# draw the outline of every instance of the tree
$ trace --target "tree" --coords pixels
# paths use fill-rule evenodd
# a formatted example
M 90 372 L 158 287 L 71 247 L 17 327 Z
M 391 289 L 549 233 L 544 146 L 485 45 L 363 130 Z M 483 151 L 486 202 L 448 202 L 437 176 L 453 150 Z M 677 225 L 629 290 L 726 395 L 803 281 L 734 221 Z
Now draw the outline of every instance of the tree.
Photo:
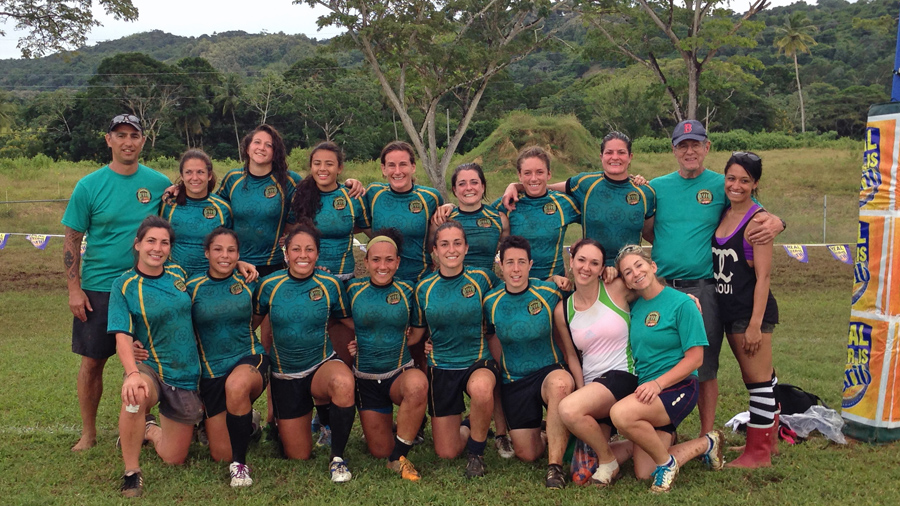
M 769 6 L 769 0 L 752 0 L 746 12 L 738 17 L 730 9 L 723 7 L 727 0 L 683 0 L 683 6 L 671 0 L 582 0 L 578 4 L 578 9 L 586 21 L 601 34 L 596 53 L 611 48 L 626 59 L 636 61 L 651 70 L 663 86 L 670 100 L 676 120 L 697 119 L 700 100 L 701 73 L 722 47 L 756 47 L 755 37 L 763 28 L 763 23 L 748 21 L 752 16 Z M 674 51 L 681 57 L 687 76 L 687 106 L 671 82 L 671 76 L 667 74 L 660 63 L 660 57 Z
M 54 52 L 81 46 L 85 43 L 88 32 L 94 27 L 102 25 L 94 17 L 91 0 L 0 0 L 0 18 L 4 23 L 10 20 L 15 20 L 15 29 L 26 32 L 18 41 L 18 47 L 25 58 L 39 57 Z M 134 21 L 138 19 L 138 10 L 133 4 L 132 0 L 99 0 L 99 5 L 117 20 Z M 5 36 L 5 32 L 0 29 L 0 36 Z
M 241 78 L 236 74 L 230 73 L 221 77 L 220 83 L 216 88 L 216 94 L 214 99 L 214 103 L 221 111 L 222 115 L 230 114 L 233 121 L 235 139 L 239 160 L 243 163 L 243 153 L 240 152 L 240 142 L 235 111 L 241 102 L 242 88 Z
M 816 44 L 813 35 L 819 31 L 803 11 L 795 11 L 788 16 L 783 26 L 776 27 L 777 38 L 774 43 L 779 52 L 792 57 L 793 59 L 801 113 L 801 131 L 805 133 L 806 129 L 806 123 L 802 89 L 800 79 L 797 52 L 810 54 L 810 47 Z
M 390 105 L 395 110 L 431 181 L 442 194 L 446 194 L 445 173 L 491 79 L 506 67 L 547 42 L 555 32 L 542 30 L 544 17 L 552 12 L 550 0 L 455 0 L 443 1 L 419 0 L 303 0 L 311 6 L 321 5 L 331 11 L 317 20 L 320 27 L 335 25 L 346 30 L 341 40 L 362 52 Z M 455 131 L 440 155 L 436 121 L 447 99 L 458 107 L 459 118 Z
M 279 73 L 272 71 L 264 71 L 258 79 L 250 83 L 246 88 L 242 96 L 245 103 L 258 113 L 259 117 L 258 124 L 263 124 L 267 122 L 268 118 L 276 113 L 282 99 L 286 96 L 285 83 L 283 78 Z

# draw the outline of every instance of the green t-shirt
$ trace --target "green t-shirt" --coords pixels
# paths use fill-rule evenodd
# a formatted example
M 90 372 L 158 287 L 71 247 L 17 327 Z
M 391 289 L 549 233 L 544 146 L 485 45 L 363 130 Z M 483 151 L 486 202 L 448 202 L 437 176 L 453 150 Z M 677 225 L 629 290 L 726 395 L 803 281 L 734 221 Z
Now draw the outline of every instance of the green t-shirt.
M 620 182 L 606 178 L 603 172 L 580 173 L 566 181 L 566 193 L 574 198 L 581 210 L 582 216 L 583 236 L 596 240 L 606 249 L 605 266 L 613 266 L 618 251 L 627 244 L 640 244 L 644 221 L 654 216 L 656 209 L 656 197 L 653 189 L 649 185 L 638 186 L 633 183 L 630 178 Z
M 178 205 L 174 199 L 163 204 L 159 215 L 171 223 L 175 237 L 175 241 L 172 245 L 170 256 L 171 261 L 177 264 L 186 270 L 189 277 L 208 270 L 209 262 L 204 253 L 203 243 L 207 235 L 216 228 L 222 226 L 231 229 L 233 225 L 230 206 L 222 199 L 215 195 L 211 194 L 203 199 L 193 199 L 187 197 L 184 205 Z
M 376 231 L 383 228 L 395 227 L 403 235 L 403 244 L 400 254 L 401 263 L 395 277 L 414 284 L 425 274 L 431 264 L 430 252 L 425 251 L 430 221 L 439 206 L 443 204 L 443 198 L 436 189 L 415 185 L 407 192 L 399 193 L 392 190 L 388 184 L 377 182 L 370 184 L 366 192 L 365 200 L 371 221 L 372 229 Z
M 476 362 L 489 356 L 483 331 L 482 299 L 492 288 L 491 276 L 483 269 L 467 266 L 457 276 L 445 277 L 438 271 L 427 276 L 416 286 L 415 299 L 418 310 L 413 321 L 413 326 L 429 328 L 433 351 L 427 356 L 429 365 L 443 369 L 466 369 Z
M 666 286 L 662 292 L 649 301 L 639 297 L 634 303 L 631 310 L 630 342 L 635 365 L 635 370 L 640 384 L 654 380 L 668 371 L 684 358 L 685 352 L 692 347 L 708 345 L 702 317 L 693 300 L 685 294 Z
M 285 374 L 299 373 L 309 369 L 330 357 L 334 352 L 327 328 L 330 318 L 340 319 L 349 317 L 349 306 L 342 282 L 333 275 L 318 270 L 306 279 L 296 278 L 286 269 L 271 274 L 262 279 L 256 293 L 254 312 L 259 315 L 269 315 L 272 324 L 273 342 L 269 353 L 274 372 Z
M 355 261 L 353 254 L 353 230 L 355 226 L 361 229 L 371 228 L 371 224 L 362 197 L 351 198 L 345 186 L 341 185 L 332 192 L 320 192 L 322 206 L 315 218 L 315 224 L 321 234 L 321 243 L 319 251 L 319 265 L 328 269 L 332 274 L 341 275 L 354 273 Z
M 288 217 L 290 205 L 296 186 L 301 179 L 299 175 L 292 171 L 287 172 L 287 188 L 281 188 L 274 175 L 256 176 L 246 173 L 242 167 L 230 171 L 224 176 L 217 194 L 231 205 L 235 231 L 240 239 L 240 252 L 241 260 L 257 266 L 282 265 L 283 257 L 278 242 L 284 232 Z
M 564 193 L 549 190 L 543 197 L 530 197 L 525 193 L 520 194 L 515 210 L 507 211 L 500 198 L 492 204 L 500 212 L 508 215 L 511 234 L 521 236 L 529 241 L 531 248 L 531 255 L 534 262 L 531 271 L 531 276 L 541 279 L 547 279 L 553 275 L 564 275 L 565 270 L 564 255 L 564 240 L 568 224 L 580 222 L 581 214 L 575 201 Z
M 187 290 L 192 300 L 191 314 L 199 349 L 201 365 L 202 378 L 215 378 L 228 374 L 239 360 L 250 355 L 259 355 L 265 353 L 261 343 L 252 328 L 253 306 L 253 295 L 258 282 L 247 282 L 241 274 L 236 271 L 230 277 L 222 279 L 211 278 L 208 274 L 198 274 L 187 281 Z
M 465 261 L 467 265 L 481 268 L 493 273 L 502 227 L 500 213 L 492 207 L 483 206 L 477 211 L 470 212 L 462 211 L 457 207 L 449 214 L 449 219 L 459 222 L 465 231 L 467 243 L 469 247 Z
M 407 330 L 417 311 L 415 304 L 412 284 L 395 279 L 390 285 L 380 286 L 371 283 L 370 278 L 364 278 L 349 284 L 347 289 L 355 330 L 358 349 L 355 359 L 355 368 L 363 373 L 374 374 L 383 374 L 394 370 L 412 360 L 407 344 Z
M 138 165 L 137 172 L 128 176 L 119 174 L 106 166 L 82 178 L 76 185 L 62 219 L 62 224 L 76 231 L 86 233 L 87 245 L 81 264 L 81 285 L 84 290 L 110 292 L 114 280 L 133 266 L 133 246 L 137 229 L 145 217 L 158 213 L 163 192 L 171 183 L 166 176 L 143 165 Z
M 654 226 L 655 239 L 653 244 L 652 255 L 659 268 L 657 275 L 667 279 L 705 279 L 713 277 L 712 255 L 710 251 L 710 243 L 725 208 L 730 205 L 725 193 L 723 175 L 707 169 L 694 179 L 685 179 L 677 171 L 654 179 L 652 185 L 656 193 L 657 209 Z
M 555 284 L 537 279 L 531 278 L 527 289 L 517 294 L 512 294 L 506 291 L 505 283 L 500 285 L 487 294 L 483 303 L 484 318 L 488 324 L 487 332 L 496 334 L 502 346 L 501 366 L 503 383 L 511 383 L 550 365 L 566 363 L 562 353 L 554 340 L 552 327 L 553 311 L 561 296 Z
M 191 297 L 186 291 L 183 269 L 176 265 L 167 264 L 162 274 L 155 277 L 143 275 L 134 268 L 121 275 L 113 282 L 110 297 L 108 316 L 108 332 L 128 334 L 140 342 L 150 355 L 144 363 L 156 371 L 161 381 L 171 386 L 188 390 L 197 390 L 200 374 L 200 366 L 198 350 L 191 319 Z

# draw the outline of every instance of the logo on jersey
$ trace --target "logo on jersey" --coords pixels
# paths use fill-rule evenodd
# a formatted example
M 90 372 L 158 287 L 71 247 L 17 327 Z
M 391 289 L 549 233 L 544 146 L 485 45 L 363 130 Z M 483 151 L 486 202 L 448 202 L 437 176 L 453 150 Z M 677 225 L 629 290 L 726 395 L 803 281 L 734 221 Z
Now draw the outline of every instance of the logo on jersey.
M 332 203 L 334 209 L 337 210 L 342 210 L 346 208 L 347 206 L 347 202 L 345 198 L 343 197 L 339 197 L 335 199 L 334 198 L 333 205 Z
M 645 325 L 648 327 L 653 327 L 657 325 L 660 319 L 660 315 L 658 311 L 653 311 L 646 316 L 645 321 Z
M 480 218 L 476 221 L 476 225 L 481 228 L 490 228 L 491 226 L 491 220 L 487 218 Z
M 464 285 L 461 290 L 462 295 L 466 298 L 470 298 L 475 295 L 476 291 L 476 289 L 474 285 L 470 283 L 469 283 L 465 285 Z
M 557 207 L 555 203 L 548 203 L 543 206 L 543 212 L 547 215 L 552 215 L 556 213 L 557 209 Z
M 209 206 L 210 207 L 205 207 L 203 211 L 203 216 L 207 219 L 212 219 L 216 217 L 217 215 L 217 211 L 215 207 Z
M 185 292 L 186 290 L 186 286 L 184 282 L 180 279 L 176 279 L 174 283 L 174 287 L 180 291 Z
M 625 198 L 627 203 L 630 205 L 637 205 L 640 201 L 640 197 L 638 193 L 633 191 L 628 193 Z
M 229 290 L 232 295 L 237 295 L 243 292 L 243 286 L 239 283 L 235 283 L 230 286 Z
M 714 273 L 714 277 L 716 281 L 721 281 L 725 283 L 730 283 L 733 276 L 732 272 L 725 272 L 726 262 L 727 258 L 731 258 L 732 262 L 738 262 L 738 256 L 734 249 L 729 248 L 727 249 L 720 249 L 713 246 L 712 251 L 714 256 L 718 264 L 718 268 Z
M 541 302 L 536 299 L 528 303 L 527 309 L 530 315 L 536 315 L 541 312 L 542 306 Z
M 388 294 L 386 298 L 386 302 L 391 305 L 395 305 L 399 303 L 401 300 L 401 296 L 399 292 L 393 292 L 389 294 Z
M 143 204 L 149 203 L 152 198 L 151 193 L 148 189 L 144 188 L 139 188 L 136 193 L 136 197 L 139 202 Z
M 311 289 L 309 292 L 309 296 L 310 300 L 314 301 L 318 301 L 322 299 L 324 295 L 324 291 L 319 287 L 318 287 Z
M 704 205 L 710 204 L 713 200 L 713 195 L 711 191 L 707 190 L 699 190 L 696 196 L 697 201 L 701 204 Z
M 274 185 L 270 185 L 265 188 L 264 192 L 264 196 L 267 198 L 271 198 L 275 197 L 278 193 L 278 188 Z
M 419 201 L 417 200 L 415 201 L 411 201 L 408 206 L 409 211 L 415 214 L 421 213 L 424 208 L 423 204 Z

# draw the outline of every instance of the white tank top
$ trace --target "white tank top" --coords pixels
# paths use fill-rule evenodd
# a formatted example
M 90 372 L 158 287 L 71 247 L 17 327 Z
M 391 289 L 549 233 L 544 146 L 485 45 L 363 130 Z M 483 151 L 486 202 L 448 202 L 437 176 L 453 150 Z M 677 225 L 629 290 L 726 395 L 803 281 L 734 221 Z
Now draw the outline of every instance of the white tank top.
M 585 311 L 577 311 L 574 307 L 574 297 L 570 296 L 566 301 L 566 319 L 575 346 L 582 353 L 584 383 L 587 384 L 607 371 L 618 370 L 634 373 L 634 363 L 628 338 L 629 334 L 630 318 L 629 310 L 620 308 L 610 298 L 606 290 L 605 284 L 601 282 L 597 301 Z

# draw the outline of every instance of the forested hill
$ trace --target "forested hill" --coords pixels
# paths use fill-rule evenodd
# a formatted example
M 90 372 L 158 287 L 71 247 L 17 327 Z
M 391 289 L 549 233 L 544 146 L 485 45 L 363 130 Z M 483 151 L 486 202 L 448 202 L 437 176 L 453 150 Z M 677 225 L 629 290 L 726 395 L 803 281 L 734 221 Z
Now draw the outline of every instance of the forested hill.
M 299 60 L 312 56 L 320 42 L 304 35 L 268 34 L 251 34 L 241 31 L 233 31 L 195 37 L 185 37 L 173 35 L 158 29 L 84 47 L 72 52 L 53 55 L 37 59 L 12 59 L 0 60 L 0 87 L 7 90 L 34 89 L 38 91 L 50 91 L 59 87 L 82 86 L 86 84 L 103 59 L 123 52 L 141 52 L 166 63 L 172 64 L 185 57 L 202 57 L 222 73 L 237 72 L 244 74 L 252 74 L 269 67 L 275 67 L 283 71 Z

